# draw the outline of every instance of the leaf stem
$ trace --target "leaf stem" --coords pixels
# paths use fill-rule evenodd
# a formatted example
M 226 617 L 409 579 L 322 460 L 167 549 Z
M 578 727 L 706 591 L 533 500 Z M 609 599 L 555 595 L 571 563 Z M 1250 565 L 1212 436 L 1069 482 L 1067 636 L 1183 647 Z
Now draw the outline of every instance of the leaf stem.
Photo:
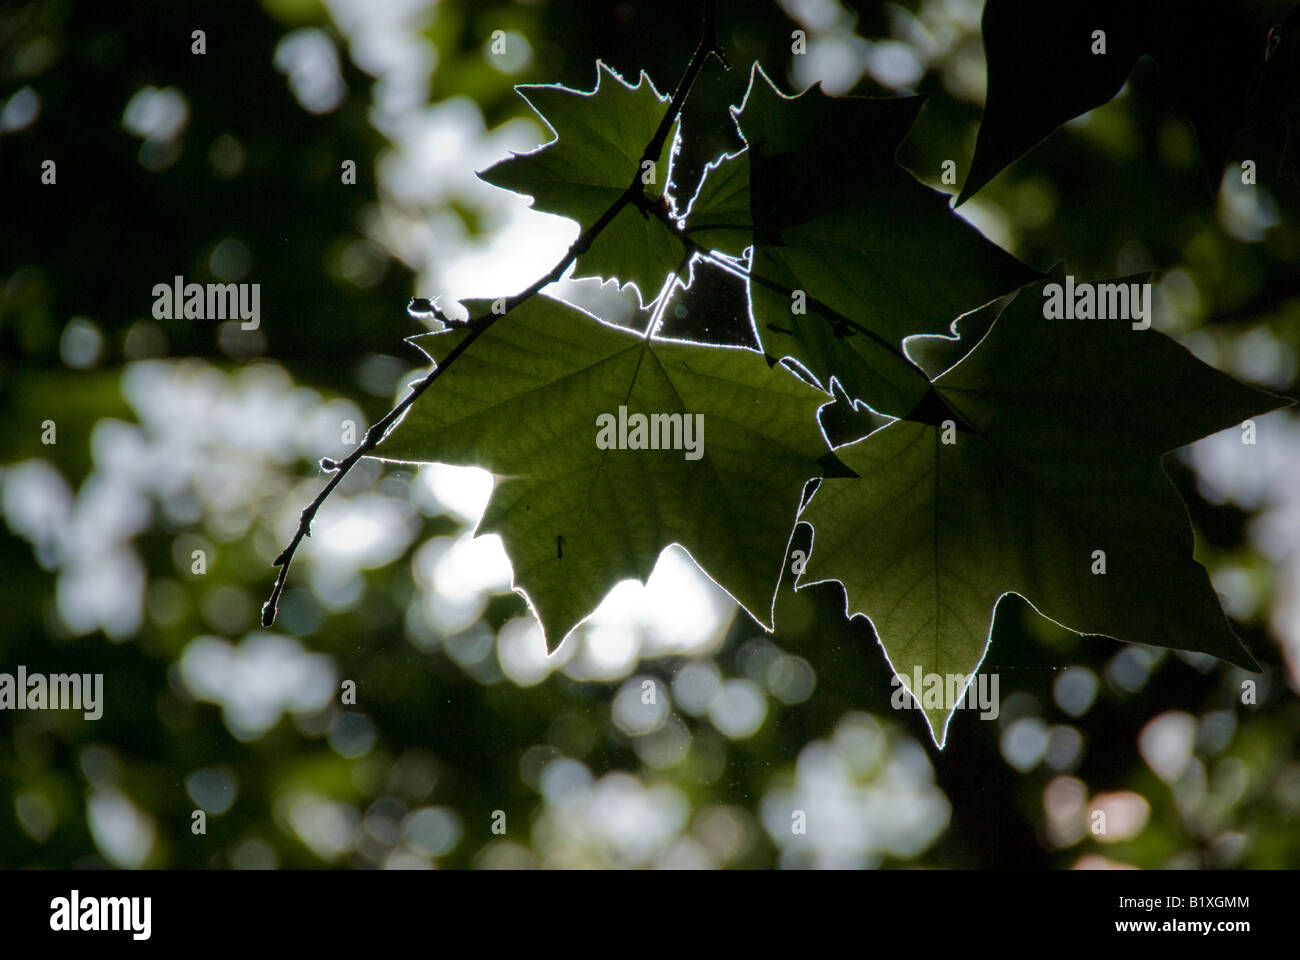
M 704 14 L 700 41 L 676 89 L 666 112 L 645 150 L 628 187 L 591 226 L 584 230 L 550 271 L 519 293 L 505 299 L 505 311 L 486 314 L 473 319 L 463 326 L 467 332 L 461 341 L 421 379 L 412 383 L 405 397 L 369 429 L 355 450 L 342 460 L 322 462 L 323 467 L 332 471 L 330 480 L 300 514 L 298 526 L 290 542 L 272 562 L 279 570 L 271 595 L 261 609 L 261 625 L 266 628 L 274 624 L 291 563 L 303 539 L 310 536 L 310 528 L 319 509 L 359 460 L 375 448 L 409 408 L 495 321 L 528 300 L 546 286 L 558 280 L 578 256 L 586 252 L 602 231 L 630 204 L 641 206 L 637 201 L 645 195 L 640 173 L 645 161 L 656 162 L 697 76 L 710 55 L 715 55 L 728 70 L 729 64 L 716 36 L 716 0 L 704 0 Z

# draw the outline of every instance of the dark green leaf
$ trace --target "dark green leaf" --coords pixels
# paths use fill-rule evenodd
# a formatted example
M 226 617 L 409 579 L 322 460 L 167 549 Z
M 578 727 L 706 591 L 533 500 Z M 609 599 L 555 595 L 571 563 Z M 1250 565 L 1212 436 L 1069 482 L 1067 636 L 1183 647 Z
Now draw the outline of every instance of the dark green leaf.
M 891 416 L 908 416 L 928 399 L 929 379 L 903 354 L 902 340 L 912 334 L 947 334 L 953 318 L 1033 279 L 1037 274 L 991 243 L 949 209 L 946 196 L 922 185 L 892 159 L 921 105 L 921 98 L 832 98 L 812 90 L 792 99 L 780 93 L 757 67 L 745 101 L 736 116 L 748 148 L 709 171 L 688 216 L 687 232 L 698 242 L 735 254 L 740 243 L 752 244 L 751 301 L 757 335 L 770 356 L 795 358 L 825 385 L 836 376 L 850 395 Z M 740 223 L 742 186 L 748 188 L 750 216 Z
M 963 202 L 1064 122 L 1108 101 L 1119 91 L 1140 55 L 1152 54 L 1173 93 L 1196 130 L 1212 183 L 1216 186 L 1231 143 L 1238 129 L 1256 71 L 1263 66 L 1267 31 L 1295 5 L 1294 0 L 1051 0 L 987 0 L 981 25 L 988 68 L 987 99 L 971 169 L 957 202 Z M 1105 53 L 1094 53 L 1095 31 L 1104 33 Z
M 1160 464 L 1162 453 L 1286 404 L 1284 399 L 1247 387 L 1203 364 L 1178 344 L 1154 330 L 1133 330 L 1128 320 L 1045 320 L 1043 282 L 1020 292 L 972 353 L 936 381 L 936 390 L 972 429 L 948 431 L 919 423 L 896 422 L 837 452 L 860 479 L 826 479 L 800 517 L 814 526 L 813 550 L 799 585 L 833 579 L 845 587 L 848 613 L 869 616 L 894 671 L 911 687 L 912 674 L 974 674 L 987 651 L 994 611 L 1002 595 L 1016 592 L 1049 618 L 1077 632 L 1209 653 L 1247 668 L 1255 665 L 1227 624 L 1205 570 L 1192 559 L 1193 539 L 1185 508 Z M 946 704 L 925 710 L 934 738 L 942 745 L 950 712 Z M 1105 574 L 1096 573 L 1097 550 L 1105 553 Z

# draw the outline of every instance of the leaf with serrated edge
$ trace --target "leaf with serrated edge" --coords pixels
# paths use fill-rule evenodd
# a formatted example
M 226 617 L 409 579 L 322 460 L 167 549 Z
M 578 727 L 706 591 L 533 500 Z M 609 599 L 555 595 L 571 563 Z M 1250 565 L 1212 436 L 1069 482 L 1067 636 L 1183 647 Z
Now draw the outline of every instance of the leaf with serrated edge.
M 849 395 L 888 415 L 906 417 L 921 405 L 931 390 L 928 378 L 904 354 L 901 341 L 914 334 L 948 335 L 953 319 L 1041 276 L 993 244 L 949 209 L 947 196 L 924 185 L 896 163 L 893 156 L 920 109 L 924 98 L 831 98 L 813 88 L 796 97 L 785 96 L 755 64 L 744 103 L 732 111 L 747 147 L 709 167 L 685 217 L 687 234 L 703 246 L 732 254 L 752 244 L 750 298 L 755 333 L 769 356 L 795 358 L 826 386 L 834 375 Z M 806 313 L 796 313 L 795 291 L 803 291 Z M 741 200 L 747 193 L 750 210 L 745 218 Z
M 766 629 L 771 629 L 773 603 L 803 486 L 824 472 L 818 461 L 830 452 L 815 416 L 830 397 L 750 350 L 653 339 L 607 325 L 569 305 L 539 295 L 524 303 L 490 327 L 435 381 L 378 447 L 377 458 L 403 462 L 438 462 L 485 467 L 496 476 L 495 490 L 476 533 L 499 533 L 514 567 L 514 588 L 528 598 L 552 649 L 597 606 L 609 589 L 626 578 L 646 579 L 662 549 L 676 542 Z M 684 450 L 600 450 L 596 445 L 598 416 L 617 413 L 621 404 L 632 414 L 703 414 L 702 458 L 687 461 Z M 412 338 L 436 364 L 469 334 L 462 328 Z M 487 305 L 468 303 L 472 316 Z
M 658 128 L 668 104 L 644 72 L 632 86 L 598 60 L 596 87 L 588 93 L 557 85 L 520 85 L 515 88 L 553 133 L 555 138 L 529 153 L 516 154 L 478 174 L 486 182 L 533 198 L 533 209 L 575 219 L 583 231 L 592 226 L 623 193 L 640 169 L 640 158 Z M 593 276 L 635 284 L 643 304 L 655 300 L 669 275 L 679 270 L 686 252 L 680 237 L 660 219 L 628 205 L 601 232 L 588 251 L 578 256 L 575 277 Z M 655 160 L 654 183 L 645 186 L 646 201 L 672 209 L 671 183 L 674 134 Z
M 899 420 L 836 452 L 860 479 L 825 479 L 799 517 L 814 526 L 813 548 L 797 587 L 833 580 L 845 588 L 847 614 L 869 617 L 892 668 L 910 691 L 917 667 L 924 674 L 974 676 L 987 653 L 995 609 L 1005 594 L 1017 593 L 1045 616 L 1075 632 L 1204 652 L 1247 668 L 1256 668 L 1223 615 L 1206 571 L 1193 560 L 1193 536 L 1184 504 L 1160 465 L 1163 453 L 1286 404 L 1285 399 L 1248 387 L 1202 363 L 1174 341 L 1154 330 L 1135 330 L 1124 320 L 1055 320 L 1043 317 L 1044 281 L 1020 292 L 973 351 L 934 382 L 939 394 L 973 430 L 956 432 L 956 444 L 943 444 L 941 428 Z M 943 746 L 952 710 L 933 705 L 924 711 L 935 742 Z M 1092 574 L 1094 550 L 1106 551 L 1106 574 Z

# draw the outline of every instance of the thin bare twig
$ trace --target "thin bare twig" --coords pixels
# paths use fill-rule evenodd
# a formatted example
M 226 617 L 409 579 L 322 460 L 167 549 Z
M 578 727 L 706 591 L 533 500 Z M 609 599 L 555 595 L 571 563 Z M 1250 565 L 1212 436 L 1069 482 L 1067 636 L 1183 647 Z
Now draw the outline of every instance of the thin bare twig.
M 645 161 L 656 162 L 695 80 L 708 57 L 713 54 L 727 67 L 726 57 L 716 38 L 716 0 L 705 0 L 701 39 L 675 91 L 667 111 L 646 148 L 628 187 L 592 225 L 584 230 L 550 271 L 523 291 L 505 299 L 505 311 L 483 315 L 465 323 L 466 335 L 427 375 L 412 384 L 406 396 L 383 417 L 369 428 L 356 449 L 340 461 L 322 460 L 322 467 L 332 471 L 332 477 L 316 497 L 302 510 L 294 536 L 273 562 L 279 572 L 270 596 L 261 609 L 262 627 L 270 627 L 275 621 L 291 563 L 302 540 L 310 535 L 310 527 L 319 509 L 359 460 L 379 444 L 390 429 L 423 393 L 496 321 L 560 278 L 575 259 L 587 251 L 598 236 L 624 208 L 644 195 L 641 172 Z

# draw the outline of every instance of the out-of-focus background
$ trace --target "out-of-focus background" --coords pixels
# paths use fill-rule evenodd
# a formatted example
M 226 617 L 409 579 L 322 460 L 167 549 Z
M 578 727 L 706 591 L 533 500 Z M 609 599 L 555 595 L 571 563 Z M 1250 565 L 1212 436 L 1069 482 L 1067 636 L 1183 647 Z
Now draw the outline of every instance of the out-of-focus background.
M 1065 633 L 1012 597 L 1003 601 L 984 671 L 999 674 L 999 717 L 959 710 L 940 753 L 914 711 L 892 709 L 889 669 L 865 621 L 845 622 L 838 588 L 780 589 L 776 633 L 767 636 L 675 548 L 666 550 L 648 584 L 622 583 L 552 658 L 510 581 L 510 565 L 496 537 L 471 537 L 493 483 L 480 469 L 431 465 L 412 472 L 364 462 L 325 507 L 295 566 L 275 629 L 257 626 L 276 555 L 323 480 L 317 458 L 342 455 L 421 365 L 401 339 L 423 329 L 404 309 L 409 296 L 498 296 L 519 290 L 554 264 L 578 229 L 476 179 L 473 172 L 550 138 L 512 85 L 556 81 L 589 90 L 598 57 L 631 80 L 642 70 L 669 92 L 697 43 L 699 4 L 690 0 L 295 0 L 95 3 L 7 2 L 0 28 L 0 671 L 103 673 L 103 718 L 54 711 L 0 712 L 0 865 L 7 867 L 513 867 L 517 866 L 884 867 L 1300 867 L 1300 421 L 1286 410 L 1258 420 L 1255 445 L 1228 430 L 1166 460 L 1196 525 L 1198 554 L 1264 674 L 1253 676 L 1207 657 Z M 1261 127 L 1240 139 L 1227 172 L 1207 170 L 1154 65 L 1143 61 L 1118 99 L 1068 124 L 960 209 L 992 239 L 1041 270 L 1062 258 L 1077 276 L 1156 271 L 1155 324 L 1206 360 L 1253 383 L 1295 396 L 1300 329 L 1300 241 L 1294 200 L 1268 182 L 1241 185 L 1240 160 L 1278 156 L 1283 131 Z M 720 0 L 720 36 L 735 67 L 707 66 L 688 110 L 676 192 L 688 199 L 701 162 L 738 146 L 724 108 L 740 101 L 753 59 L 792 92 L 820 80 L 828 94 L 927 94 L 930 99 L 899 158 L 936 188 L 946 158 L 967 170 L 986 86 L 977 0 L 843 4 L 835 0 Z M 153 286 L 185 281 L 260 283 L 261 326 L 153 317 Z M 721 339 L 744 337 L 743 298 L 716 277 L 669 316 L 706 318 Z M 618 312 L 618 295 L 569 281 L 560 294 Z M 57 183 L 41 184 L 43 161 L 55 160 Z M 846 129 L 840 150 L 873 133 Z

